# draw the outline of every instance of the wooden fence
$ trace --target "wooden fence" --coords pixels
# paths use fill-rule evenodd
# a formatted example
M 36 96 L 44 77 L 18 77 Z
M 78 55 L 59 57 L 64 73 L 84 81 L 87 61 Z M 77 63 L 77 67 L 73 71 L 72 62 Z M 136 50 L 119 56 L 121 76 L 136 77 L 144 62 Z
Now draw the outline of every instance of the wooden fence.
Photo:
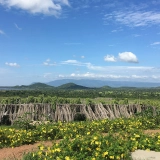
M 75 116 L 78 114 L 85 115 L 86 119 L 90 120 L 107 119 L 105 118 L 112 119 L 121 117 L 125 117 L 128 118 L 132 116 L 136 113 L 142 112 L 143 111 L 149 108 L 149 107 L 142 105 L 133 104 L 125 105 L 106 105 L 98 104 L 94 105 L 76 104 L 59 104 L 55 106 L 51 104 L 34 104 L 30 103 L 32 104 L 0 104 L 0 123 L 2 122 L 4 117 L 8 116 L 8 118 L 11 123 L 12 124 L 21 117 L 25 115 L 27 119 L 31 120 L 32 121 L 44 121 L 51 120 L 56 122 L 57 121 L 65 121 L 67 122 L 74 121 Z M 156 113 L 156 108 L 154 107 L 150 107 L 153 111 L 153 113 Z

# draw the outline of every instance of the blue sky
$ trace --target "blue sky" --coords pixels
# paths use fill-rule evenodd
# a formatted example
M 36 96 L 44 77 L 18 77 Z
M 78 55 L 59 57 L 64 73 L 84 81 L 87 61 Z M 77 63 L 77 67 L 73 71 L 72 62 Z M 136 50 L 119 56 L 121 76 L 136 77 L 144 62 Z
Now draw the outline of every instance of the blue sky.
M 160 0 L 143 0 L 139 1 L 131 0 L 82 0 L 27 0 L 0 0 L 0 86 L 27 85 L 33 82 L 47 82 L 58 79 L 67 78 L 72 78 L 77 79 L 88 78 L 105 80 L 128 81 L 135 81 L 160 82 Z

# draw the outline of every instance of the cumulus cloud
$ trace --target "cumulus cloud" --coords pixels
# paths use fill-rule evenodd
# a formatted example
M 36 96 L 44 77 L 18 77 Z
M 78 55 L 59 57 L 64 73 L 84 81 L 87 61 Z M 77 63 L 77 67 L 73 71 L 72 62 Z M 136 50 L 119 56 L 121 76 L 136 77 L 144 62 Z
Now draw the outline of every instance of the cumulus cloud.
M 21 66 L 16 63 L 10 63 L 6 62 L 5 65 L 12 67 L 18 67 Z
M 118 57 L 121 61 L 134 63 L 138 63 L 138 59 L 137 59 L 136 55 L 131 52 L 123 52 L 118 54 L 120 55 Z
M 89 63 L 85 63 L 72 59 L 74 60 L 69 60 L 63 61 L 58 64 L 63 65 L 67 65 L 83 67 L 83 69 L 80 69 L 77 73 L 77 71 L 74 73 L 70 73 L 64 72 L 62 73 L 57 77 L 62 78 L 92 78 L 99 79 L 120 80 L 126 80 L 147 81 L 156 81 L 160 80 L 160 75 L 159 77 L 160 69 L 160 68 L 156 67 L 146 66 L 125 66 L 121 66 L 117 65 L 113 66 L 98 66 L 88 62 Z M 123 61 L 128 62 L 137 63 L 138 61 L 137 57 L 131 52 L 124 52 L 122 53 L 118 53 L 120 54 L 116 57 L 117 61 Z M 49 59 L 45 61 L 50 61 Z
M 12 7 L 24 10 L 30 13 L 35 14 L 39 13 L 47 15 L 51 15 L 58 16 L 61 12 L 62 8 L 62 4 L 63 5 L 69 6 L 69 4 L 68 0 L 0 0 L 0 4 L 9 8 L 13 8 Z
M 121 52 L 123 53 L 119 53 L 118 57 L 116 57 L 112 55 L 106 55 L 104 58 L 105 61 L 110 62 L 115 62 L 119 60 L 122 61 L 132 63 L 138 63 L 138 59 L 137 59 L 136 55 L 131 52 Z
M 104 60 L 110 62 L 116 62 L 116 58 L 112 55 L 108 55 L 104 57 Z
M 139 81 L 156 81 L 160 80 L 160 78 L 159 74 L 160 68 L 149 67 L 141 66 L 102 66 L 97 66 L 91 65 L 91 67 L 87 69 L 91 70 L 90 71 L 83 73 L 71 73 L 67 78 L 90 78 L 101 79 L 118 80 L 129 81 L 127 80 Z

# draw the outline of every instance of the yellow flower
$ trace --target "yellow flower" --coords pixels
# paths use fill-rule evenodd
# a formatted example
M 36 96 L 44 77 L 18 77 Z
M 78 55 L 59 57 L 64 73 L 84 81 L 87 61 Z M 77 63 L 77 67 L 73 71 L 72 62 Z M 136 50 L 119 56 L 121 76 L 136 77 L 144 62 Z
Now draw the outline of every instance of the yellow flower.
M 110 159 L 114 159 L 114 156 L 110 156 Z
M 96 150 L 98 151 L 102 150 L 101 149 L 97 147 Z
M 96 135 L 95 137 L 93 137 L 94 140 L 98 140 L 97 139 Z
M 124 154 L 121 154 L 121 158 L 125 157 L 124 156 Z
M 40 151 L 39 150 L 38 155 L 41 155 L 43 153 Z
M 55 151 L 60 152 L 61 150 L 62 149 L 59 148 L 55 149 Z
M 87 135 L 91 134 L 89 133 L 91 132 L 87 132 Z
M 132 142 L 133 141 L 137 140 L 135 138 L 131 138 Z
M 69 156 L 67 156 L 66 155 L 65 160 L 70 160 Z
M 97 151 L 95 154 L 96 158 L 98 155 Z
M 96 142 L 94 143 L 98 145 L 100 143 L 98 141 L 94 141 Z
M 34 157 L 35 156 L 34 152 L 32 156 Z
M 104 157 L 109 154 L 108 153 L 107 151 L 103 153 L 102 156 L 103 157 Z
M 136 135 L 135 133 L 135 137 L 138 138 L 141 136 L 137 134 Z
M 56 151 L 54 149 L 50 151 L 53 153 Z
M 44 148 L 44 146 L 40 146 L 40 147 L 41 152 Z

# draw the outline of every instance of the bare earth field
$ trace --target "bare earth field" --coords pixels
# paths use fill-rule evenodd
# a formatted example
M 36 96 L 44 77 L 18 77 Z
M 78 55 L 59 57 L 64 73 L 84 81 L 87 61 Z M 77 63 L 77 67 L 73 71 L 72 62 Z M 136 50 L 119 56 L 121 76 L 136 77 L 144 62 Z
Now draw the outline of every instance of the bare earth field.
M 3 160 L 21 160 L 24 154 L 30 152 L 35 151 L 37 150 L 39 145 L 42 144 L 44 144 L 46 146 L 52 146 L 52 142 L 50 141 L 44 141 L 46 142 L 42 142 L 36 143 L 32 145 L 24 145 L 19 147 L 11 148 L 6 148 L 0 149 L 0 159 Z M 133 160 L 160 160 L 160 152 L 146 151 L 138 150 L 134 152 L 133 151 L 132 156 Z M 145 130 L 144 133 L 147 134 L 151 134 L 160 133 L 160 130 Z M 56 143 L 57 143 L 61 140 L 57 140 Z

